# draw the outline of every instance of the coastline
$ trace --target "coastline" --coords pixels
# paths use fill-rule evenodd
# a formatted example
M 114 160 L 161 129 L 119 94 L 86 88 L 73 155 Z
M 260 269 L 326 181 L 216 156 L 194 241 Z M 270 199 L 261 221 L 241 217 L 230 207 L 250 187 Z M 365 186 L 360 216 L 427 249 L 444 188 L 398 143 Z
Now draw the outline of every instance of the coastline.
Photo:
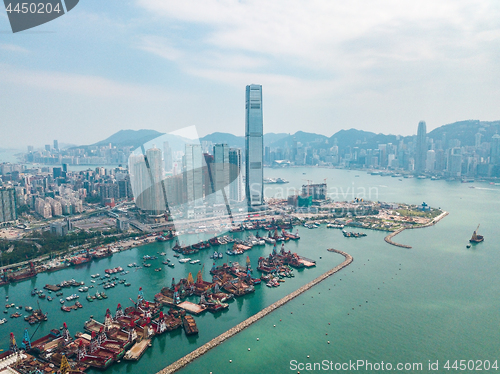
M 209 351 L 240 332 L 259 320 L 290 301 L 324 280 L 350 264 L 353 260 L 352 256 L 339 250 L 333 249 L 327 249 L 331 252 L 335 252 L 345 257 L 345 260 L 337 266 L 321 275 L 305 285 L 274 303 L 232 328 L 176 361 L 157 373 L 158 374 L 170 374 L 174 373 L 188 365 L 191 362 L 200 357 Z
M 392 245 L 403 248 L 409 249 L 413 248 L 411 246 L 394 242 L 392 239 L 394 237 L 403 231 L 407 229 L 416 229 L 428 227 L 432 226 L 436 224 L 442 219 L 449 214 L 448 212 L 444 211 L 440 215 L 436 217 L 426 224 L 422 225 L 423 226 L 411 227 L 403 227 L 391 233 L 384 238 L 384 241 Z

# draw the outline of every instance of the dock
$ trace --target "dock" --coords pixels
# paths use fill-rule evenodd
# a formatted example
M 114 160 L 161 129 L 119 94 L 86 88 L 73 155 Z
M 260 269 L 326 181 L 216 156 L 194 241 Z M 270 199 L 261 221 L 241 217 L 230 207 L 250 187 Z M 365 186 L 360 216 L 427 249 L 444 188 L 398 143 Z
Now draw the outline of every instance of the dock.
M 62 288 L 57 285 L 46 284 L 43 288 L 51 291 L 56 292 L 62 290 L 60 289 Z
M 186 311 L 192 314 L 197 315 L 205 311 L 206 311 L 206 307 L 204 307 L 204 306 L 187 301 L 184 301 L 180 303 L 175 306 Z
M 345 257 L 345 260 L 339 265 L 330 270 L 276 302 L 265 308 L 253 316 L 249 318 L 203 345 L 185 356 L 176 361 L 157 373 L 158 374 L 170 374 L 174 373 L 188 365 L 188 364 L 222 343 L 272 312 L 303 293 L 322 281 L 349 265 L 353 260 L 352 256 L 344 252 L 335 249 L 331 249 L 330 252 L 335 252 Z
M 149 339 L 144 339 L 139 342 L 134 344 L 130 350 L 126 352 L 126 353 L 123 358 L 126 360 L 130 360 L 135 361 L 139 360 L 146 350 L 151 344 L 151 340 Z

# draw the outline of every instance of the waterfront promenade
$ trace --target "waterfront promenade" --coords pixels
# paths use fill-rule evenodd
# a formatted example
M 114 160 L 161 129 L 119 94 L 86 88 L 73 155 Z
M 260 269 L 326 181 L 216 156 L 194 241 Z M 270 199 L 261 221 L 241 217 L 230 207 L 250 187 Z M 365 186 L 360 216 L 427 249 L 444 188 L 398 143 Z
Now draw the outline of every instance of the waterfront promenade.
M 384 238 L 384 239 L 387 243 L 398 247 L 410 249 L 412 248 L 411 246 L 394 242 L 392 239 L 394 237 L 406 229 L 414 229 L 423 228 L 435 225 L 438 222 L 443 218 L 449 214 L 448 212 L 444 211 L 439 215 L 426 224 L 419 226 L 403 227 L 391 233 Z
M 335 252 L 345 257 L 345 260 L 340 264 L 334 268 L 326 272 L 305 285 L 274 303 L 220 335 L 178 360 L 168 366 L 157 373 L 160 374 L 169 374 L 174 373 L 184 367 L 197 358 L 208 352 L 210 349 L 214 348 L 233 336 L 237 334 L 254 323 L 311 288 L 350 264 L 353 260 L 352 256 L 339 250 L 333 249 L 327 249 L 331 252 Z

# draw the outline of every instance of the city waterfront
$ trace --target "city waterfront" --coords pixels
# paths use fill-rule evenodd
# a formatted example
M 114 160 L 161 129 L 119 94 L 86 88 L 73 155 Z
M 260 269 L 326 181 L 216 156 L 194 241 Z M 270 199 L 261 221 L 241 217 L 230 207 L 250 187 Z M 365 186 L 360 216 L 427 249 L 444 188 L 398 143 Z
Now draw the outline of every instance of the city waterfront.
M 439 207 L 451 213 L 435 226 L 401 233 L 397 238 L 399 243 L 411 245 L 412 249 L 396 248 L 384 242 L 385 232 L 366 230 L 367 238 L 345 239 L 340 230 L 328 229 L 323 225 L 316 230 L 299 227 L 300 241 L 287 243 L 287 248 L 317 261 L 317 268 L 296 271 L 297 275 L 278 288 L 268 289 L 263 285 L 257 286 L 256 292 L 231 302 L 228 311 L 195 317 L 200 331 L 198 337 L 186 337 L 180 329 L 158 337 L 139 362 L 115 364 L 108 372 L 156 372 L 342 262 L 342 257 L 327 252 L 326 248 L 336 248 L 352 255 L 355 261 L 351 265 L 262 319 L 186 367 L 181 372 L 189 373 L 214 372 L 248 373 L 267 372 L 271 366 L 274 372 L 289 372 L 289 361 L 294 359 L 302 362 L 325 359 L 342 362 L 351 359 L 400 362 L 455 359 L 493 359 L 498 350 L 497 331 L 499 302 L 494 296 L 500 282 L 497 270 L 499 263 L 495 245 L 499 238 L 494 228 L 500 214 L 498 209 L 500 188 L 486 183 L 464 184 L 453 182 L 371 176 L 364 172 L 332 169 L 295 168 L 291 169 L 265 169 L 266 177 L 283 177 L 291 182 L 284 187 L 300 188 L 306 178 L 317 182 L 327 177 L 329 185 L 346 194 L 334 200 L 351 200 L 350 191 L 378 194 L 364 199 L 420 204 L 424 201 L 431 206 Z M 49 312 L 49 321 L 42 324 L 33 339 L 44 335 L 66 322 L 72 334 L 83 329 L 83 323 L 91 315 L 102 321 L 107 307 L 113 312 L 117 304 L 132 305 L 129 297 L 135 300 L 140 286 L 144 288 L 145 298 L 151 300 L 161 287 L 170 285 L 172 276 L 178 281 L 190 271 L 195 275 L 203 266 L 177 263 L 174 269 L 163 267 L 163 271 L 154 272 L 155 266 L 134 271 L 125 265 L 135 262 L 140 264 L 144 255 L 156 255 L 164 250 L 173 261 L 172 243 L 153 243 L 97 261 L 83 267 L 38 275 L 33 279 L 3 287 L 1 297 L 8 294 L 10 304 L 36 306 L 37 298 L 29 296 L 31 289 L 73 278 L 90 286 L 91 274 L 104 274 L 104 269 L 119 266 L 131 271 L 125 277 L 133 286 L 125 288 L 121 285 L 107 291 L 108 299 L 88 303 L 80 293 L 83 309 L 65 313 L 61 311 L 58 301 L 39 300 L 42 309 Z M 7 348 L 9 331 L 15 332 L 19 344 L 24 329 L 28 324 L 20 319 L 9 319 L 8 323 L 0 327 L 2 347 Z M 272 246 L 267 245 L 228 259 L 243 263 L 248 253 L 255 269 L 258 256 L 270 254 Z M 212 262 L 209 249 L 189 256 L 205 265 L 203 276 L 207 278 Z M 485 242 L 467 249 L 466 244 L 477 224 L 481 222 L 481 233 L 485 235 Z M 265 190 L 267 198 L 278 192 L 277 187 Z M 31 335 L 35 328 L 27 327 Z

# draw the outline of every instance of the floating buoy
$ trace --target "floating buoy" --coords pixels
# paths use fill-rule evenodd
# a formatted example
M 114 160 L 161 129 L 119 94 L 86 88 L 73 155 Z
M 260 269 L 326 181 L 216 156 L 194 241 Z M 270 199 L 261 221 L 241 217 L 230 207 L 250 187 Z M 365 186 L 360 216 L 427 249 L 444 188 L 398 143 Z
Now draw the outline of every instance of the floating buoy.
M 330 325 L 330 323 L 327 324 Z
M 309 354 L 308 356 L 307 354 L 307 358 L 310 358 Z
M 248 348 L 248 352 L 249 351 L 252 349 Z
M 329 344 L 330 344 L 330 341 L 326 342 Z
M 273 327 L 276 327 L 276 325 L 273 325 Z
M 259 338 L 257 338 L 257 341 L 259 341 Z
M 229 360 L 229 363 L 232 363 L 232 360 Z

